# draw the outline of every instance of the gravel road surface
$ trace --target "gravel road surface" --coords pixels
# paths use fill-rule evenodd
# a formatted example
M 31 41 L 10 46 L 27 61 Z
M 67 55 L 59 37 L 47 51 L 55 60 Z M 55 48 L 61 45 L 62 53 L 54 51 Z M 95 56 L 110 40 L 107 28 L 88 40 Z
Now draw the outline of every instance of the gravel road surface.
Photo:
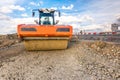
M 10 47 L 3 49 L 0 50 L 0 80 L 120 80 L 120 60 L 119 62 L 120 54 L 120 46 L 118 45 L 110 45 L 103 48 L 104 47 L 100 48 L 102 47 L 95 48 L 95 44 L 89 44 L 85 42 L 71 42 L 70 46 L 69 48 L 65 50 L 45 51 L 26 51 L 24 48 L 23 43 L 18 43 Z

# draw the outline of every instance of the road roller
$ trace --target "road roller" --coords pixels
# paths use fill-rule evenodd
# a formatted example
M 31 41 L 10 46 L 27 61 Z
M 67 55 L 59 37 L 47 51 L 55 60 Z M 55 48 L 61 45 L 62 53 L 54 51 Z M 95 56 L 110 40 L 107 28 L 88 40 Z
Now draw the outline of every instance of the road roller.
M 23 39 L 24 46 L 25 44 L 25 49 L 30 51 L 37 50 L 57 50 L 64 49 L 68 48 L 68 44 L 72 36 L 72 32 L 73 32 L 72 26 L 68 25 L 58 25 L 59 20 L 55 20 L 55 16 L 59 16 L 59 18 L 61 14 L 59 10 L 49 9 L 33 9 L 32 12 L 32 16 L 35 17 L 36 11 L 39 17 L 37 21 L 36 19 L 35 22 L 37 24 L 19 24 L 17 27 L 17 32 L 18 36 L 22 41 Z

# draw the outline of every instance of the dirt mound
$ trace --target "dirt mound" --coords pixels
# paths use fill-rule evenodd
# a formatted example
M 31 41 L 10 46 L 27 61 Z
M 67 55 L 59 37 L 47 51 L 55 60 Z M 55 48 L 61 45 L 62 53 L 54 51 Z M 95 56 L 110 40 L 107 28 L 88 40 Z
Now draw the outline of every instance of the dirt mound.
M 104 48 L 106 47 L 107 43 L 102 41 L 96 41 L 90 44 L 91 49 L 92 48 L 98 51 L 99 51 Z
M 102 41 L 98 41 L 94 42 L 91 46 L 93 48 L 97 48 L 98 47 L 102 49 L 103 48 L 106 46 L 106 43 Z
M 5 41 L 1 40 L 0 43 L 0 48 L 7 47 L 9 47 L 17 43 L 17 41 L 13 40 L 3 40 Z
M 18 37 L 17 39 L 17 34 L 9 34 L 5 35 L 0 35 L 0 48 L 9 47 L 19 42 Z
M 109 57 L 113 57 L 114 56 L 118 57 L 120 53 L 120 45 L 119 45 L 112 43 L 105 42 L 101 41 L 95 41 L 93 42 L 84 42 L 84 44 L 88 46 L 88 47 L 94 51 L 97 51 L 95 52 L 99 53 L 103 55 L 107 55 Z

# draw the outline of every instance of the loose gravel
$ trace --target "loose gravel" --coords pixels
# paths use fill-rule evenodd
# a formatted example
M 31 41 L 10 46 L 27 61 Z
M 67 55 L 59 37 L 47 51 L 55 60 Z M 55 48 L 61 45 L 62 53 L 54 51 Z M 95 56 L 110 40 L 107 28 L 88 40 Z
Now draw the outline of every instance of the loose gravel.
M 17 46 L 8 48 L 9 49 L 0 50 L 0 80 L 120 80 L 120 63 L 119 59 L 120 51 L 120 46 L 113 45 L 107 46 L 104 47 L 99 49 L 95 48 L 91 45 L 95 44 L 89 44 L 85 42 L 71 42 L 69 48 L 65 50 L 45 51 L 26 51 L 22 43 L 17 43 Z

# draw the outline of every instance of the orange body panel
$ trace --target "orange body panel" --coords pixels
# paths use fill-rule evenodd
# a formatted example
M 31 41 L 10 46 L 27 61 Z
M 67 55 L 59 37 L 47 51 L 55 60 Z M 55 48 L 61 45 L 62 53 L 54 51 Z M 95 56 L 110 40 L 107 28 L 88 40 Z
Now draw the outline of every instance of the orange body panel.
M 67 26 L 61 25 L 41 25 L 31 24 L 27 25 L 25 24 L 22 24 L 18 25 L 17 32 L 18 30 L 18 36 L 22 38 L 23 37 L 70 37 L 71 39 L 72 35 L 72 26 L 66 25 Z M 68 29 L 69 27 L 69 31 L 57 31 L 58 28 L 67 28 Z M 22 32 L 22 28 L 32 28 L 36 29 L 32 31 L 26 30 L 28 31 L 24 30 L 26 31 L 23 30 Z

